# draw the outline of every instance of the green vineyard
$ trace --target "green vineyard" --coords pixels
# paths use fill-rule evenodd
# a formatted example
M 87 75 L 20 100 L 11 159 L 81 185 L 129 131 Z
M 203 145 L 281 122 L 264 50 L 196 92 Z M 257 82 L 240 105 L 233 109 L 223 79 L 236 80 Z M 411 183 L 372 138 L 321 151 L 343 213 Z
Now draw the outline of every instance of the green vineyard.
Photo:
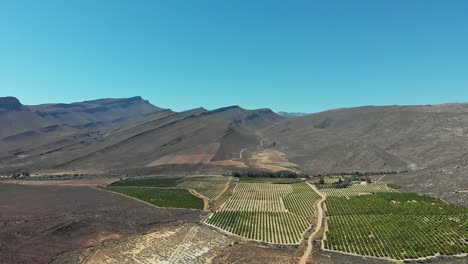
M 328 216 L 327 223 L 327 229 L 323 245 L 325 249 L 368 256 L 387 258 L 397 260 L 422 258 L 441 255 L 456 255 L 468 252 L 468 208 L 447 204 L 440 200 L 431 197 L 414 194 L 394 193 L 386 193 L 382 192 L 371 195 L 353 196 L 348 194 L 328 196 L 326 202 Z
M 243 237 L 269 243 L 282 244 L 298 244 L 302 239 L 302 235 L 312 223 L 311 217 L 314 213 L 315 204 L 321 197 L 305 182 L 290 184 L 246 183 L 240 182 L 237 186 L 232 197 L 227 201 L 221 209 L 209 217 L 205 222 L 208 224 Z

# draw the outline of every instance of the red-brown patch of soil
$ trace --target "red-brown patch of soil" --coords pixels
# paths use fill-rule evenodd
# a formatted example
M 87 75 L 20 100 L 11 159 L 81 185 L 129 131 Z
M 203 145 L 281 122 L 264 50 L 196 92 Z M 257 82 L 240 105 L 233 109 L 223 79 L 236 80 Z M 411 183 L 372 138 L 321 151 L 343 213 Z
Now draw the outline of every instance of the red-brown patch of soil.
M 210 165 L 223 166 L 233 166 L 241 168 L 245 168 L 249 167 L 243 162 L 230 160 L 222 160 L 220 161 L 213 161 L 209 163 Z
M 259 151 L 254 153 L 248 160 L 249 164 L 255 165 L 257 167 L 261 168 L 275 172 L 278 171 L 282 171 L 286 170 L 294 172 L 294 170 L 289 168 L 271 164 L 269 163 L 280 162 L 289 162 L 285 154 L 275 150 L 267 149 L 265 150 Z
M 159 226 L 170 224 L 178 225 L 184 222 L 197 222 L 201 219 L 200 212 L 195 210 L 167 209 L 157 208 L 119 195 L 89 187 L 39 186 L 8 184 L 0 184 L 0 263 L 47 263 L 63 253 L 93 245 L 107 239 L 115 239 L 119 237 L 126 237 L 136 234 L 141 234 Z
M 202 163 L 206 164 L 210 162 L 210 161 L 216 153 L 220 145 L 219 143 L 214 143 L 204 146 L 193 149 L 188 150 L 181 153 L 171 154 L 164 156 L 146 166 L 157 166 L 167 164 L 186 164 L 184 163 L 195 164 Z

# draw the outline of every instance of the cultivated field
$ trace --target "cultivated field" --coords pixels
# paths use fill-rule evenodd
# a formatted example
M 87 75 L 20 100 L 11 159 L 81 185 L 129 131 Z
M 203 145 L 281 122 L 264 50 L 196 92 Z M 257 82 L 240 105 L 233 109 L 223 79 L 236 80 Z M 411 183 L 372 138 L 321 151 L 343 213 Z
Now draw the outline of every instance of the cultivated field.
M 296 178 L 273 178 L 255 177 L 240 177 L 239 180 L 239 182 L 251 183 L 279 183 L 277 184 L 284 183 L 295 183 L 302 182 L 303 180 Z
M 321 184 L 318 182 L 321 180 L 317 179 L 312 182 L 317 186 L 317 188 L 321 189 L 326 188 L 332 188 L 333 184 L 339 181 L 339 179 L 343 179 L 342 178 L 341 176 L 329 176 L 323 178 L 324 182 L 325 183 Z
M 133 177 L 114 182 L 108 186 L 130 186 L 153 187 L 174 187 L 183 182 L 184 176 L 147 176 L 143 177 Z
M 339 195 L 334 192 L 327 197 L 326 204 L 328 212 L 327 229 L 323 243 L 324 249 L 368 256 L 387 258 L 395 260 L 414 259 L 443 255 L 454 255 L 468 253 L 468 208 L 448 204 L 438 199 L 412 194 L 384 192 L 360 196 L 347 193 L 347 189 L 336 189 L 344 193 Z
M 211 200 L 215 198 L 224 191 L 230 179 L 231 178 L 218 175 L 192 175 L 188 176 L 178 175 L 172 176 L 151 176 L 130 178 L 115 182 L 109 185 L 110 187 L 123 186 L 129 187 L 129 186 L 152 187 L 173 187 L 181 189 L 192 189 Z
M 205 222 L 210 225 L 214 226 L 234 234 L 244 237 L 265 242 L 279 244 L 298 244 L 302 239 L 302 235 L 311 224 L 311 217 L 314 213 L 315 204 L 319 197 L 307 183 L 281 184 L 257 183 L 247 183 L 239 182 L 232 197 L 226 202 L 220 210 L 209 217 Z
M 177 187 L 182 188 L 189 189 L 193 189 L 204 196 L 212 200 L 218 196 L 226 188 L 230 179 L 231 178 L 217 175 L 198 175 L 194 176 L 191 176 L 184 178 L 183 182 L 177 185 Z
M 395 190 L 389 187 L 385 184 L 368 184 L 364 185 L 356 184 L 350 186 L 346 188 L 329 188 L 321 189 L 321 193 L 322 192 L 326 195 L 332 197 L 347 197 L 363 195 L 384 192 L 395 192 Z

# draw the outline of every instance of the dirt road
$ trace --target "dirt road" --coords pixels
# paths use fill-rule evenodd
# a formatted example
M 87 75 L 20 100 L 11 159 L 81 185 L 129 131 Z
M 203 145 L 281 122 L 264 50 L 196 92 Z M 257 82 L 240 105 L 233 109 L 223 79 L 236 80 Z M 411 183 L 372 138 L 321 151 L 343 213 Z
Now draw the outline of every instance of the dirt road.
M 232 160 L 241 160 L 243 157 L 243 153 L 248 150 L 255 149 L 261 149 L 263 146 L 263 144 L 266 139 L 260 134 L 258 133 L 260 132 L 256 132 L 256 135 L 260 137 L 261 139 L 258 146 L 254 147 L 250 147 L 242 149 L 239 154 L 239 158 L 235 159 Z
M 304 254 L 301 258 L 299 263 L 302 264 L 306 264 L 308 259 L 312 252 L 313 243 L 313 239 L 314 237 L 319 231 L 322 225 L 323 215 L 323 210 L 322 205 L 326 198 L 326 196 L 322 193 L 313 185 L 309 183 L 306 183 L 310 185 L 312 189 L 320 195 L 321 199 L 317 202 L 316 207 L 317 205 L 317 223 L 314 232 L 309 236 L 307 248 Z

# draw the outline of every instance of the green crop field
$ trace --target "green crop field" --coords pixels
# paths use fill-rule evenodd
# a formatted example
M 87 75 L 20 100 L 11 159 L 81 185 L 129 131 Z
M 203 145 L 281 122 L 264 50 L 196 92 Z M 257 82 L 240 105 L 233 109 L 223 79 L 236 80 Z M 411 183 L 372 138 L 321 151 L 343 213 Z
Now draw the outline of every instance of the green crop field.
M 188 190 L 184 189 L 165 188 L 147 187 L 107 187 L 104 189 L 110 191 L 120 193 L 142 200 L 160 207 L 186 208 L 199 209 L 203 209 L 203 200 L 191 194 Z
M 109 186 L 132 186 L 153 187 L 174 187 L 178 184 L 182 182 L 184 178 L 184 176 L 148 176 L 144 177 L 134 177 L 125 179 L 111 183 Z
M 114 182 L 108 186 L 114 187 L 121 186 L 131 187 L 129 186 L 138 187 L 176 187 L 182 189 L 193 189 L 210 199 L 214 199 L 218 195 L 224 190 L 230 178 L 217 175 L 193 175 L 189 176 L 152 176 L 128 178 L 126 179 Z
M 381 192 L 370 195 L 357 196 L 348 194 L 336 195 L 329 195 L 326 200 L 327 212 L 327 229 L 323 243 L 325 249 L 368 256 L 389 258 L 394 260 L 413 259 L 442 255 L 454 255 L 468 252 L 468 209 L 463 207 L 448 204 L 436 198 L 414 194 Z M 346 189 L 339 189 L 346 193 Z
M 237 235 L 248 238 L 270 243 L 285 244 L 298 244 L 302 239 L 302 235 L 311 224 L 311 217 L 314 213 L 315 204 L 321 197 L 305 182 L 290 184 L 251 183 L 239 182 L 232 197 L 224 204 L 222 208 L 207 219 L 206 223 Z
M 225 189 L 230 178 L 222 176 L 214 175 L 201 176 L 197 175 L 197 176 L 186 177 L 183 182 L 176 186 L 180 188 L 193 189 L 199 193 L 212 200 L 218 196 Z

